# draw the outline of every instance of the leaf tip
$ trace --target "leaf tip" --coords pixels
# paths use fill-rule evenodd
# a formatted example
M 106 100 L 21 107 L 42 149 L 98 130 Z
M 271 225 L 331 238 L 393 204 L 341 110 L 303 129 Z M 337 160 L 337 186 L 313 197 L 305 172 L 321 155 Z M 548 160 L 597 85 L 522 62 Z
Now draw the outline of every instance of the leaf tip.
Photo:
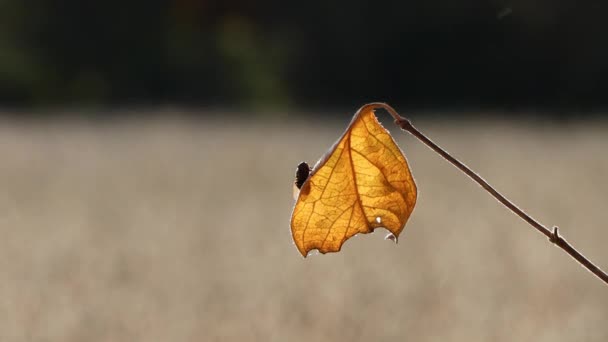
M 395 234 L 391 233 L 389 233 L 385 238 L 385 240 L 389 240 L 394 242 L 396 245 L 398 242 L 398 238 Z

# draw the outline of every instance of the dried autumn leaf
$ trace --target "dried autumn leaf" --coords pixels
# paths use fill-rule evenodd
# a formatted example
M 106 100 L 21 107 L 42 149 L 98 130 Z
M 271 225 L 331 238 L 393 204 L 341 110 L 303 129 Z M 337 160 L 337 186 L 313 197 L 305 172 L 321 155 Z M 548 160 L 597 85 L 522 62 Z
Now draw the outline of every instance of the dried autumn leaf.
M 388 132 L 378 121 L 374 113 L 374 105 L 365 105 L 357 112 L 343 135 L 315 166 L 308 178 L 302 185 L 292 214 L 291 225 L 292 234 L 295 244 L 302 255 L 306 257 L 310 250 L 316 249 L 321 253 L 338 252 L 345 241 L 356 234 L 372 232 L 376 227 L 384 227 L 397 237 L 403 229 L 415 206 L 417 195 L 417 188 L 408 166 L 407 160 Z

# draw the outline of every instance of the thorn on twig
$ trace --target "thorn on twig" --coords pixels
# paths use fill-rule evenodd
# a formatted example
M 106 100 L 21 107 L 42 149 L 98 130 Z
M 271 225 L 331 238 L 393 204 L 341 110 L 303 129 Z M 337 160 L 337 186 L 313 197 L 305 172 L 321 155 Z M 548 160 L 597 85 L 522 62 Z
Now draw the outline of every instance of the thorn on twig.
M 553 244 L 557 244 L 560 239 L 559 232 L 559 228 L 556 226 L 554 226 L 552 231 L 552 235 L 549 239 Z

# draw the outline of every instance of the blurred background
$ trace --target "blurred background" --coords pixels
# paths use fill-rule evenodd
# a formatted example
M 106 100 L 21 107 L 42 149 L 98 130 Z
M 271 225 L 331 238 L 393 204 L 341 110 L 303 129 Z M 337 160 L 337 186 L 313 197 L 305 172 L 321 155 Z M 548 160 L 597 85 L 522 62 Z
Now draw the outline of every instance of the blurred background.
M 397 245 L 383 240 L 384 232 L 349 239 L 340 253 L 302 258 L 292 242 L 289 228 L 295 167 L 302 160 L 313 163 L 337 140 L 358 108 L 369 101 L 386 101 L 412 120 L 417 127 L 473 168 L 546 226 L 559 225 L 563 236 L 604 269 L 608 268 L 607 212 L 608 126 L 605 119 L 608 84 L 608 3 L 587 1 L 470 0 L 309 2 L 194 1 L 0 1 L 0 341 L 8 341 L 500 341 L 607 341 L 608 288 L 415 139 L 397 130 L 384 112 L 379 116 L 407 156 L 420 192 L 417 206 Z
M 394 104 L 420 108 L 440 107 L 588 109 L 607 105 L 608 37 L 604 17 L 608 4 L 596 1 L 446 0 L 389 2 L 352 1 L 342 2 L 311 1 L 287 4 L 277 1 L 212 1 L 196 0 L 108 1 L 89 3 L 74 0 L 25 2 L 16 0 L 2 0 L 0 6 L 0 100 L 4 106 L 71 106 L 161 105 L 176 104 L 208 107 L 275 108 L 345 106 L 381 99 Z

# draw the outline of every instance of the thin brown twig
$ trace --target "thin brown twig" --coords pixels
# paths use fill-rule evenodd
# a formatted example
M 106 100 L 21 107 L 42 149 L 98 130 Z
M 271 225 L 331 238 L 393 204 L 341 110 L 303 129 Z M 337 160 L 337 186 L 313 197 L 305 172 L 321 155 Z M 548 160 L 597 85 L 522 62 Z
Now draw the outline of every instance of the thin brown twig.
M 402 129 L 408 132 L 414 136 L 453 165 L 464 173 L 488 192 L 493 197 L 545 236 L 555 245 L 561 248 L 584 267 L 608 285 L 608 275 L 604 271 L 594 264 L 564 239 L 558 232 L 558 227 L 553 227 L 551 230 L 537 221 L 509 200 L 503 195 L 495 189 L 486 181 L 468 167 L 439 146 L 414 127 L 409 120 L 401 116 L 390 106 L 384 103 L 371 103 L 366 106 L 385 109 L 395 119 L 395 123 Z

